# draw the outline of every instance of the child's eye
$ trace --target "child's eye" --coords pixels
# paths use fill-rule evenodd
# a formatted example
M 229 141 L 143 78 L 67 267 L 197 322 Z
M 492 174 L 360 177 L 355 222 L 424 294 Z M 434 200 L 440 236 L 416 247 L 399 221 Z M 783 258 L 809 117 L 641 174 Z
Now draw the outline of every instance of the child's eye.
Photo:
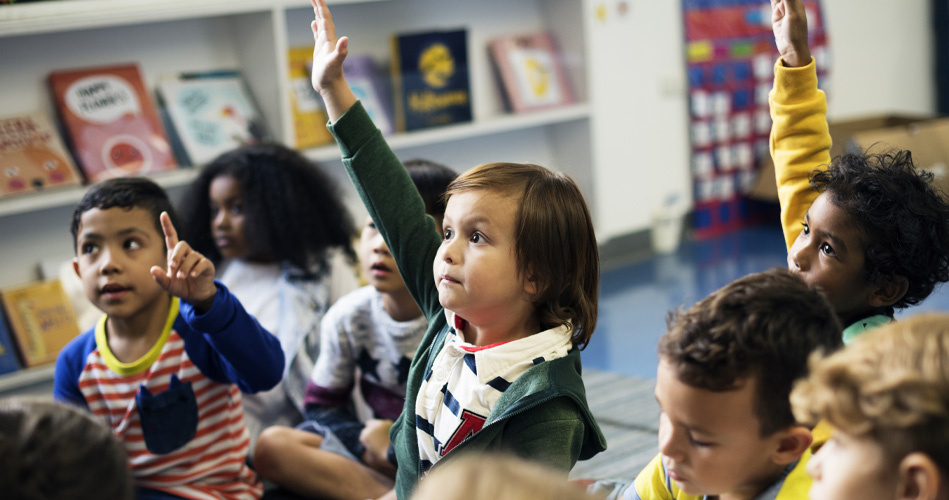
M 243 207 L 242 203 L 234 203 L 230 208 L 230 212 L 234 215 L 239 215 L 243 213 Z
M 471 236 L 470 241 L 473 243 L 477 244 L 483 242 L 484 236 L 477 232 L 476 232 Z
M 83 254 L 90 254 L 96 252 L 98 249 L 98 245 L 90 243 L 81 244 L 80 251 Z
M 694 446 L 698 447 L 703 448 L 709 447 L 713 445 L 713 443 L 702 441 L 697 440 L 690 436 L 689 439 L 690 443 Z
M 444 230 L 443 239 L 447 241 L 448 240 L 453 236 L 453 231 L 450 229 L 446 229 Z
M 801 223 L 802 227 L 803 225 L 802 234 L 804 235 L 808 235 L 809 233 L 809 227 L 807 223 Z
M 136 250 L 141 248 L 142 246 L 140 242 L 138 240 L 134 239 L 129 239 L 124 242 L 124 248 L 128 250 Z
M 372 223 L 371 221 L 367 223 L 366 227 L 370 229 L 376 229 L 376 226 L 373 221 Z
M 820 245 L 820 250 L 827 255 L 832 256 L 836 255 L 835 254 L 835 250 L 829 244 L 825 242 Z
M 212 219 L 216 218 L 219 212 L 220 211 L 218 206 L 216 205 L 212 205 L 209 210 L 210 216 L 211 220 Z

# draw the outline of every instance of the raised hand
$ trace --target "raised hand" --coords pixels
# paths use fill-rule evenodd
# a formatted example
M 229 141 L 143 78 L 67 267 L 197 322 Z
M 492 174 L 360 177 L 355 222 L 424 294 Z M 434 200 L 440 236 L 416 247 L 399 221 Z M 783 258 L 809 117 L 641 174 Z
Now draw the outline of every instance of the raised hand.
M 811 55 L 808 44 L 808 31 L 806 13 L 802 0 L 771 0 L 772 12 L 772 24 L 777 48 L 783 60 L 785 66 L 792 67 L 801 67 L 807 65 L 811 59 Z
M 187 242 L 178 240 L 177 232 L 166 212 L 162 212 L 160 216 L 161 226 L 164 234 L 167 251 L 167 272 L 158 266 L 153 266 L 150 271 L 156 282 L 170 294 L 178 297 L 187 302 L 193 304 L 200 312 L 205 312 L 210 308 L 217 290 L 214 280 L 215 270 L 213 263 L 200 253 L 192 249 Z
M 348 53 L 348 37 L 337 38 L 334 22 L 325 0 L 310 0 L 313 7 L 315 18 L 311 23 L 311 27 L 314 37 L 314 48 L 311 81 L 313 87 L 322 97 L 326 106 L 330 121 L 334 122 L 357 101 L 345 79 L 342 68 L 342 64 Z

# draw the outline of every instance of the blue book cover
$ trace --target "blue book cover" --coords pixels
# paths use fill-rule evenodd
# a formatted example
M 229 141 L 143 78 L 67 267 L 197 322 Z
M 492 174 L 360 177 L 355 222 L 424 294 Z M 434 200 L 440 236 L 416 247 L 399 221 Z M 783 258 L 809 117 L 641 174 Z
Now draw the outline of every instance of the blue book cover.
M 396 127 L 398 131 L 410 131 L 472 120 L 472 114 L 466 29 L 447 31 L 432 31 L 419 33 L 395 35 L 392 40 L 392 66 Z
M 12 341 L 10 329 L 2 307 L 0 307 L 0 374 L 4 374 L 14 372 L 20 369 L 20 365 L 17 358 L 16 350 Z

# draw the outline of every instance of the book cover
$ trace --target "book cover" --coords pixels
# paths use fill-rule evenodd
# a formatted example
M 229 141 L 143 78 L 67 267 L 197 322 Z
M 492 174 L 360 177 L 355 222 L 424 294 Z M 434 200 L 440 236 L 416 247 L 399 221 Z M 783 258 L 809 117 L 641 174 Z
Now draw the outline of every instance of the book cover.
M 547 32 L 500 37 L 489 41 L 489 50 L 502 90 L 506 106 L 514 112 L 521 112 L 560 106 L 571 103 L 574 99 L 561 56 L 553 36 Z
M 80 333 L 73 308 L 58 280 L 36 282 L 0 291 L 0 297 L 25 368 L 54 362 L 59 352 L 66 344 Z
M 295 135 L 295 148 L 302 148 L 315 147 L 333 142 L 333 138 L 327 128 L 328 116 L 323 106 L 322 99 L 313 88 L 311 81 L 311 75 L 313 48 L 313 46 L 293 47 L 288 50 L 289 97 Z
M 368 55 L 355 55 L 351 54 L 343 61 L 343 71 L 347 81 L 357 99 L 359 99 L 377 127 L 385 135 L 391 134 L 394 130 L 391 119 L 391 109 L 384 83 L 372 57 Z
M 179 142 L 185 156 L 179 160 L 185 165 L 203 165 L 221 154 L 245 144 L 256 142 L 266 138 L 261 115 L 239 72 L 228 70 L 202 73 L 185 73 L 161 79 L 156 87 L 160 107 L 165 109 L 172 125 L 173 142 Z
M 20 366 L 17 356 L 17 352 L 12 340 L 8 323 L 1 306 L 0 309 L 0 374 L 4 374 L 13 372 L 19 370 Z
M 472 120 L 472 114 L 467 46 L 467 30 L 461 29 L 449 31 L 434 31 L 394 35 L 391 40 L 391 68 L 393 84 L 393 99 L 396 127 L 397 131 L 408 131 Z
M 0 179 L 0 197 L 35 192 L 53 188 L 80 185 L 82 179 L 57 130 L 44 113 L 33 113 L 0 118 L 0 171 L 3 175 Z
M 56 71 L 50 74 L 48 80 L 60 118 L 67 132 L 67 138 L 83 173 L 90 183 L 118 176 L 140 175 L 177 169 L 176 163 L 156 109 L 151 100 L 137 65 L 127 64 L 114 66 Z

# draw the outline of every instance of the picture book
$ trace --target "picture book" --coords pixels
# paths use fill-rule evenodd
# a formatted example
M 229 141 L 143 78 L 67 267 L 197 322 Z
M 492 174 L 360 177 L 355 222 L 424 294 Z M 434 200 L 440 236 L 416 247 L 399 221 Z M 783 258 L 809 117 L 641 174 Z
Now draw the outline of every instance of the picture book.
M 547 32 L 509 36 L 495 38 L 489 42 L 489 51 L 502 91 L 506 107 L 515 112 L 520 112 L 560 106 L 571 103 L 574 99 L 561 56 L 553 36 Z
M 3 175 L 0 179 L 0 197 L 35 192 L 53 188 L 80 185 L 82 179 L 56 128 L 44 113 L 33 113 L 0 118 L 0 171 Z
M 355 55 L 351 54 L 343 61 L 343 71 L 347 81 L 357 99 L 359 99 L 377 127 L 385 135 L 391 134 L 394 130 L 390 116 L 391 116 L 390 105 L 384 83 L 372 57 L 368 55 Z
M 289 96 L 295 134 L 295 148 L 309 148 L 331 143 L 333 139 L 327 128 L 328 116 L 323 106 L 322 99 L 312 86 L 311 77 L 313 47 L 312 46 L 293 47 L 288 50 Z
M 25 367 L 31 367 L 54 362 L 59 352 L 66 344 L 80 333 L 73 308 L 58 280 L 36 282 L 0 291 L 0 296 L 15 340 L 17 344 Z
M 225 70 L 200 73 L 186 73 L 163 78 L 158 82 L 156 89 L 159 105 L 170 121 L 169 134 L 173 134 L 172 141 L 181 147 L 175 149 L 181 157 L 178 161 L 183 165 L 201 166 L 223 153 L 245 144 L 261 141 L 266 136 L 261 115 L 239 72 Z
M 16 371 L 20 368 L 20 364 L 18 360 L 16 349 L 12 340 L 9 325 L 1 307 L 0 309 L 0 375 Z
M 117 176 L 140 175 L 177 169 L 167 136 L 162 128 L 158 113 L 151 100 L 137 65 L 125 64 L 115 66 L 56 71 L 49 75 L 49 83 L 58 112 L 67 132 L 67 138 L 86 180 L 92 183 Z
M 448 31 L 433 31 L 394 35 L 391 40 L 391 66 L 395 123 L 397 131 L 408 131 L 472 120 L 472 113 L 467 46 L 467 31 L 463 29 Z

